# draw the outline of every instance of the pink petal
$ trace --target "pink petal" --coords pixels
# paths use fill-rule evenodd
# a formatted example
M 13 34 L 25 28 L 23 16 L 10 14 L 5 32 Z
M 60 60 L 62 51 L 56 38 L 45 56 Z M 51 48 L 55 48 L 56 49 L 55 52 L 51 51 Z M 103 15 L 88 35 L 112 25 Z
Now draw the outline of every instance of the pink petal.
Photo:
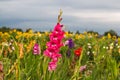
M 57 66 L 56 62 L 49 62 L 48 67 L 49 72 L 50 71 L 55 70 Z

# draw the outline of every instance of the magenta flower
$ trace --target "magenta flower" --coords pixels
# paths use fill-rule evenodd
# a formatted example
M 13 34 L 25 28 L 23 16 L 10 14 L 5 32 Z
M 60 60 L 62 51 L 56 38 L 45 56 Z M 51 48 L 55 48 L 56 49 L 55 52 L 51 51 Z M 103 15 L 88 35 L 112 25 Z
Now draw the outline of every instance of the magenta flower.
M 51 41 L 47 42 L 46 46 L 47 44 L 47 48 L 44 52 L 44 55 L 50 58 L 51 58 L 51 62 L 49 62 L 48 66 L 48 70 L 51 70 L 49 71 L 54 70 L 55 70 L 57 66 L 57 62 L 58 60 L 61 56 L 61 54 L 59 54 L 60 48 L 62 46 L 63 46 L 62 40 L 64 37 L 64 31 L 62 31 L 62 24 L 61 26 L 58 22 L 57 24 L 52 32 L 49 37 L 51 39 L 49 40 Z
M 35 43 L 33 49 L 33 54 L 36 55 L 40 54 L 40 49 L 39 44 Z
M 70 57 L 71 53 L 71 49 L 70 51 L 69 47 L 66 53 L 66 56 L 69 57 Z
M 80 72 L 84 72 L 82 71 L 86 70 L 86 65 L 80 67 Z
M 59 24 L 61 23 L 57 23 L 57 24 L 54 29 L 54 31 L 62 32 L 62 27 L 64 26 Z
M 67 39 L 69 40 L 65 41 L 64 45 L 68 45 L 69 48 L 73 48 L 74 47 L 74 43 L 72 39 Z
M 62 54 L 54 53 L 51 57 L 51 58 L 53 62 L 57 62 L 58 60 L 59 57 L 60 59 L 61 55 Z
M 48 67 L 49 72 L 50 71 L 55 70 L 57 66 L 56 62 L 49 62 Z
M 68 45 L 69 43 L 68 39 L 66 42 L 65 40 L 64 46 Z
M 44 55 L 51 58 L 53 54 L 57 53 L 58 51 L 51 48 L 47 48 L 44 52 Z
M 68 44 L 69 48 L 73 48 L 74 47 L 74 43 L 72 39 L 67 40 L 70 42 Z
M 65 41 L 64 46 L 66 46 L 67 44 L 68 48 L 66 55 L 68 57 L 70 57 L 71 53 L 71 49 L 74 47 L 74 43 L 72 39 L 67 39 L 69 40 Z
M 50 48 L 55 49 L 53 50 L 59 49 L 60 45 L 60 43 L 57 43 L 53 41 L 49 41 L 47 44 L 48 48 Z

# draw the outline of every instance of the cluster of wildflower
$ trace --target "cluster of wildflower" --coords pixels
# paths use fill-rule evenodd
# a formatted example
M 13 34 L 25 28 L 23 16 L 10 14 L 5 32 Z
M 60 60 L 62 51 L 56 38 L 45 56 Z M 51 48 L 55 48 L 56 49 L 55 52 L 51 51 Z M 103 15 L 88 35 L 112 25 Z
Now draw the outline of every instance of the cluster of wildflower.
M 63 46 L 62 40 L 64 37 L 64 31 L 62 29 L 63 25 L 60 25 L 60 23 L 57 23 L 57 24 L 52 32 L 49 37 L 50 39 L 49 43 L 48 41 L 47 44 L 47 48 L 44 52 L 44 55 L 50 58 L 51 58 L 51 62 L 49 62 L 48 66 L 48 70 L 51 71 L 51 70 L 55 70 L 57 66 L 58 58 L 62 57 L 61 56 L 60 52 L 59 54 L 60 48 L 62 46 Z
M 9 45 L 10 48 L 13 52 L 15 49 L 15 47 L 13 45 L 14 41 L 12 40 L 10 40 Z
M 68 49 L 66 54 L 69 58 L 71 54 L 71 50 L 74 46 L 74 43 L 72 39 L 71 38 L 69 39 L 66 41 L 65 40 L 65 44 L 63 44 L 68 46 Z
M 40 54 L 41 50 L 40 51 L 40 47 L 38 43 L 35 43 L 33 47 L 33 54 L 36 55 Z

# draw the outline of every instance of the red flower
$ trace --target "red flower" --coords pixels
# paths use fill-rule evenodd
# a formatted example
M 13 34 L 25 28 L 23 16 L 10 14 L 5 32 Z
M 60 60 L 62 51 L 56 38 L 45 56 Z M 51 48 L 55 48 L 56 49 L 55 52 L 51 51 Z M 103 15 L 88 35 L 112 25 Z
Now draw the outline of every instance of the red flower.
M 74 53 L 76 56 L 80 56 L 82 51 L 82 48 L 81 47 L 77 49 L 74 51 Z

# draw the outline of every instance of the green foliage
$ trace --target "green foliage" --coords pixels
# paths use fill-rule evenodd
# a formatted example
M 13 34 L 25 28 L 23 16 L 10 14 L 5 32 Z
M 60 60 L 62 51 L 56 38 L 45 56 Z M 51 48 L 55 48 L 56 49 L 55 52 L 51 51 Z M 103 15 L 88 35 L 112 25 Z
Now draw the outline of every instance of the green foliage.
M 110 31 L 107 31 L 103 34 L 106 36 L 109 32 L 111 36 L 118 36 L 118 34 L 113 30 L 108 30 Z
M 8 27 L 4 26 L 0 28 L 0 32 L 4 32 L 2 33 L 7 32 L 8 32 L 12 30 L 14 30 L 14 28 L 12 29 Z M 23 30 L 18 28 L 15 30 L 23 32 Z
M 58 60 L 57 69 L 54 71 L 48 71 L 48 64 L 50 60 L 48 57 L 44 56 L 44 54 L 43 53 L 46 48 L 46 44 L 48 40 L 49 42 L 49 38 L 47 34 L 43 33 L 39 37 L 34 35 L 31 37 L 21 37 L 19 41 L 18 39 L 17 41 L 15 33 L 11 34 L 10 33 L 10 37 L 7 40 L 8 44 L 12 38 L 13 42 L 14 40 L 13 45 L 15 48 L 15 50 L 10 52 L 8 49 L 10 47 L 3 44 L 3 41 L 0 45 L 0 59 L 3 63 L 4 69 L 4 80 L 120 80 L 120 69 L 119 71 L 120 63 L 120 55 L 119 48 L 120 44 L 118 43 L 114 43 L 115 41 L 111 39 L 105 38 L 106 39 L 98 38 L 94 37 L 96 36 L 89 37 L 89 35 L 85 33 L 83 38 L 76 39 L 75 36 L 76 34 L 71 36 L 72 39 L 74 40 L 75 46 L 72 50 L 71 48 L 71 55 L 70 57 L 66 56 L 66 51 L 67 53 L 68 46 L 63 46 L 60 50 L 61 55 L 62 53 L 62 57 Z M 39 55 L 34 55 L 32 52 L 33 45 L 32 44 L 30 48 L 28 48 L 31 43 L 35 41 L 41 46 L 41 54 Z M 74 50 L 78 48 L 78 47 L 82 47 L 82 52 L 79 58 L 74 55 Z M 23 54 L 24 52 L 23 58 L 20 58 L 20 50 L 19 43 L 23 44 Z M 84 71 L 80 71 L 80 67 L 84 65 L 86 65 L 86 69 Z M 67 37 L 65 37 L 64 41 L 67 40 Z
M 4 27 L 0 28 L 0 32 L 7 32 L 11 30 L 12 29 L 5 27 L 7 26 L 2 26 Z
M 87 33 L 91 33 L 98 34 L 100 33 L 90 30 L 92 31 L 87 31 Z

